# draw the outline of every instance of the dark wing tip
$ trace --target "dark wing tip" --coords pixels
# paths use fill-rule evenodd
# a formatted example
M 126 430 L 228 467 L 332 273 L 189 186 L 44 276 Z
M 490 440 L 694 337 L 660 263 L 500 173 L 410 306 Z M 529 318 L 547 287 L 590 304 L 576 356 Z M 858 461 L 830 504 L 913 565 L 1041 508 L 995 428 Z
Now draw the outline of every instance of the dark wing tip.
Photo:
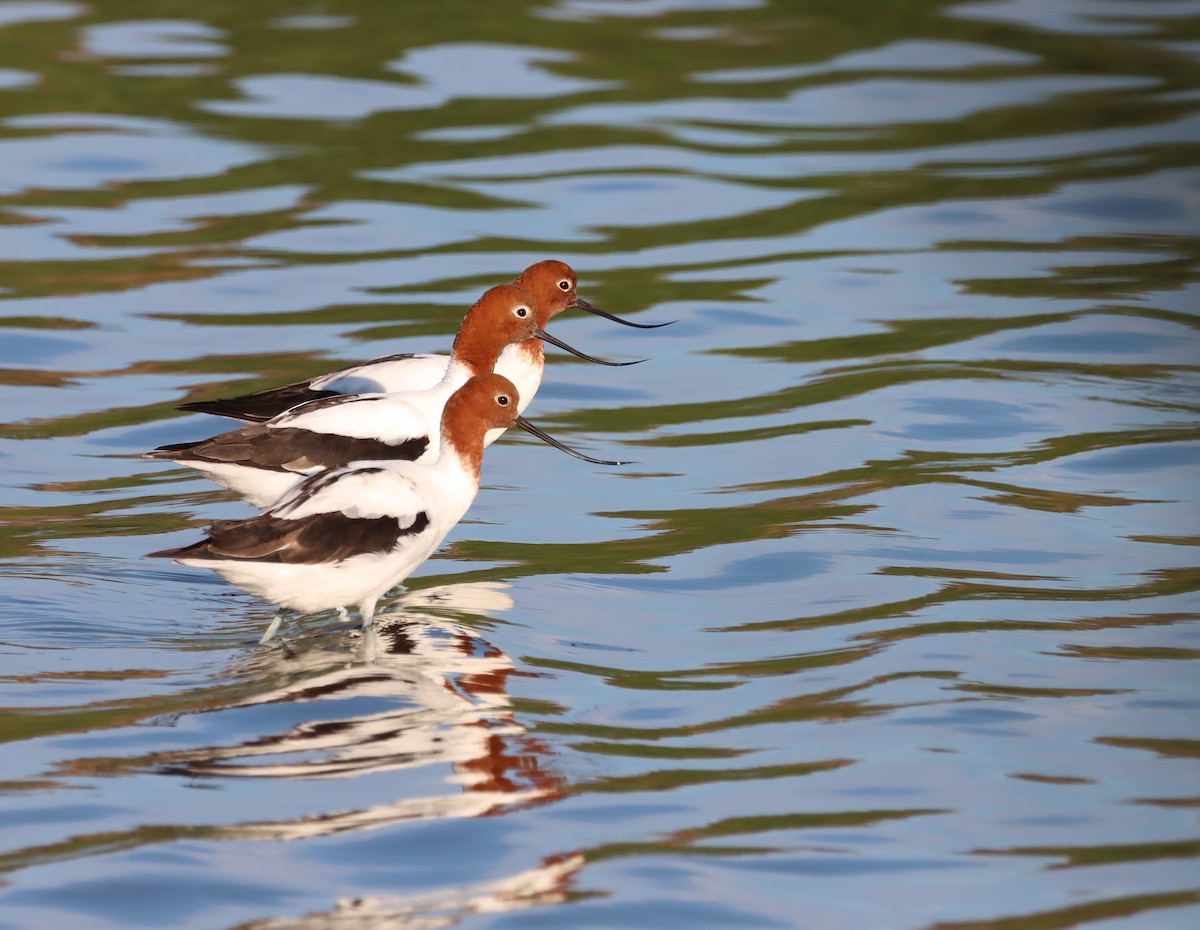
M 182 457 L 181 454 L 190 450 L 195 447 L 198 443 L 194 441 L 189 442 L 164 445 L 156 448 L 149 452 L 142 454 L 142 457 L 153 459 L 168 460 L 176 460 Z
M 214 413 L 218 411 L 214 408 L 219 407 L 220 401 L 197 401 L 195 402 L 188 402 L 177 406 L 178 411 L 193 412 Z
M 168 549 L 161 550 L 145 554 L 149 558 L 177 558 L 187 553 L 204 543 L 197 543 L 192 545 Z
M 277 410 L 257 410 L 241 407 L 234 398 L 231 402 L 222 400 L 190 402 L 177 406 L 178 411 L 193 412 L 222 416 L 248 422 L 264 422 L 288 408 L 284 406 Z

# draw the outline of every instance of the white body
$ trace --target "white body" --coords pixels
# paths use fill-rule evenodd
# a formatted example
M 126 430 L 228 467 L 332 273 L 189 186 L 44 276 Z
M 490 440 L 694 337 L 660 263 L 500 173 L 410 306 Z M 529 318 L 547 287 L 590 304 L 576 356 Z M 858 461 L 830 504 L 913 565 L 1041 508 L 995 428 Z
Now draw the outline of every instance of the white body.
M 277 501 L 290 488 L 317 470 L 313 469 L 303 473 L 293 472 L 282 472 L 265 469 L 259 469 L 236 464 L 199 461 L 182 461 L 178 463 L 194 469 L 217 485 L 234 491 L 247 502 L 256 507 L 265 508 Z
M 386 553 L 357 555 L 336 562 L 295 564 L 246 560 L 178 559 L 182 564 L 212 569 L 232 583 L 265 600 L 307 614 L 355 603 L 364 616 L 371 616 L 378 598 L 406 578 L 435 551 L 445 537 L 465 514 L 479 489 L 476 477 L 464 468 L 456 455 L 447 455 L 434 462 L 365 462 L 329 471 L 318 478 L 303 480 L 265 514 L 282 519 L 298 519 L 311 515 L 340 511 L 351 517 L 393 516 L 410 527 L 423 512 L 430 522 L 421 532 L 400 538 L 394 548 Z M 312 480 L 322 482 L 320 490 L 309 494 Z M 378 467 L 382 472 L 366 470 Z
M 398 359 L 382 359 L 343 369 L 314 379 L 309 385 L 315 390 L 326 390 L 344 394 L 381 393 L 402 393 L 427 390 L 438 384 L 446 374 L 449 356 L 433 354 L 422 354 Z M 520 410 L 524 410 L 538 390 L 543 375 L 544 359 L 541 352 L 530 352 L 520 344 L 506 346 L 501 353 L 494 370 L 512 381 L 520 396 Z M 494 430 L 488 432 L 487 444 L 493 442 L 504 430 Z
M 470 378 L 471 372 L 463 365 L 448 366 L 449 357 L 433 355 L 373 363 L 344 370 L 314 381 L 312 386 L 324 390 L 342 390 L 344 385 L 353 389 L 345 393 L 362 395 L 332 406 L 324 406 L 318 401 L 293 408 L 262 424 L 269 429 L 298 428 L 313 432 L 398 443 L 406 439 L 426 437 L 429 443 L 417 462 L 433 462 L 439 455 L 441 414 L 449 397 Z M 242 463 L 185 460 L 178 463 L 194 468 L 214 483 L 232 490 L 255 507 L 267 508 L 303 478 L 323 470 L 319 466 L 298 464 L 285 471 Z M 528 362 L 529 353 L 509 345 L 501 355 L 496 372 L 509 377 L 519 391 L 518 411 L 524 412 L 540 384 L 542 367 Z M 393 385 L 417 383 L 436 374 L 441 379 L 422 389 L 402 389 Z M 485 434 L 485 447 L 503 435 L 504 429 L 492 429 Z M 520 369 L 517 378 L 500 368 L 507 362 L 510 368 Z M 380 385 L 370 394 L 361 389 L 370 384 Z M 409 361 L 421 364 L 404 367 Z

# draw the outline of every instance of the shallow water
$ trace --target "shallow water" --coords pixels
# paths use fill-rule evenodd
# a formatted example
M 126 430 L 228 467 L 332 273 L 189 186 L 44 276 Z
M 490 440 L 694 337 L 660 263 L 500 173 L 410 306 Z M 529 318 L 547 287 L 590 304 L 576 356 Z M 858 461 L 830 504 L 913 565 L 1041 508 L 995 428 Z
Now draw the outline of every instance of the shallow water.
M 1186 0 L 906 0 L 553 0 L 459 4 L 76 2 L 0 1 L 0 737 L 0 928 L 482 927 L 1175 928 L 1200 920 L 1197 565 L 1200 193 L 1200 4 Z M 188 471 L 138 457 L 153 446 L 214 434 L 229 423 L 176 411 L 177 403 L 265 387 L 393 351 L 444 351 L 467 304 L 544 256 L 571 262 L 588 301 L 640 322 L 679 321 L 645 333 L 572 312 L 553 321 L 556 334 L 589 352 L 646 364 L 609 370 L 554 353 L 529 418 L 594 455 L 638 460 L 620 469 L 586 465 L 511 435 L 490 449 L 473 510 L 365 637 L 330 614 L 289 627 L 275 647 L 254 645 L 273 610 L 207 573 L 142 557 L 248 508 Z

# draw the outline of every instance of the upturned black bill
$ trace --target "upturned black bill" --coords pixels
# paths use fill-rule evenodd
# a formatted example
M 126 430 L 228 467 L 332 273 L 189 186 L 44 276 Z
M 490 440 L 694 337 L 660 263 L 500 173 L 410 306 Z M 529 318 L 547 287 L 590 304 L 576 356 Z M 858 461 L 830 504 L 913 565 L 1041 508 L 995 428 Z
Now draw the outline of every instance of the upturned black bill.
M 617 466 L 633 463 L 626 461 L 620 461 L 604 460 L 591 457 L 577 451 L 565 445 L 529 422 L 524 417 L 518 416 L 515 421 L 516 426 L 545 442 L 574 457 L 595 464 L 602 465 Z
M 543 330 L 539 328 L 534 330 L 534 335 L 542 340 L 565 350 L 583 359 L 596 363 L 609 366 L 619 367 L 642 363 L 644 359 L 625 362 L 610 361 L 589 355 L 550 335 Z

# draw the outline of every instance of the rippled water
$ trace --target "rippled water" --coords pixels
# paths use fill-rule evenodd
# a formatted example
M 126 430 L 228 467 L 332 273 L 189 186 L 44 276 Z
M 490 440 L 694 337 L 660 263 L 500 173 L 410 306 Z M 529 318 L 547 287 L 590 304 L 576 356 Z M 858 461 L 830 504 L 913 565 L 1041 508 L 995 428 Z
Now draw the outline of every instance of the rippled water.
M 0 737 L 0 926 L 7 928 L 725 927 L 912 928 L 1176 928 L 1200 921 L 1198 597 L 1200 142 L 1200 4 L 1187 0 L 838 0 L 544 0 L 479 4 L 3 0 L 0 4 Z M 557 334 L 589 352 L 647 363 L 608 370 L 555 353 L 529 417 L 592 454 L 639 460 L 621 470 L 584 465 L 513 436 L 490 448 L 472 512 L 365 638 L 330 614 L 291 628 L 276 647 L 254 645 L 272 610 L 208 573 L 143 558 L 247 507 L 188 471 L 138 457 L 153 446 L 218 433 L 228 422 L 175 411 L 178 403 L 269 386 L 391 351 L 444 351 L 464 309 L 482 290 L 546 256 L 571 262 L 587 300 L 641 322 L 679 321 L 644 333 L 574 313 L 554 320 Z

